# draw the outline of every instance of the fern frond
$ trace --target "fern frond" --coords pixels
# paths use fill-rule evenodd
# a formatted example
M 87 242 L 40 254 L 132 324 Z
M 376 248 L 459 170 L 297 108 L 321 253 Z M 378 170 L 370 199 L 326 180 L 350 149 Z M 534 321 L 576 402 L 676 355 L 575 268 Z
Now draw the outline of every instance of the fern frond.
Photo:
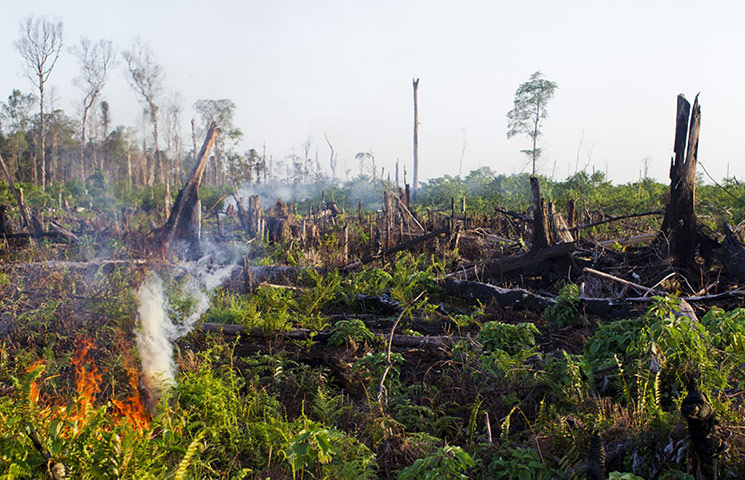
M 192 460 L 200 446 L 203 439 L 207 432 L 206 430 L 202 430 L 189 445 L 183 458 L 180 462 L 174 477 L 175 480 L 185 480 L 187 470 L 190 465 Z

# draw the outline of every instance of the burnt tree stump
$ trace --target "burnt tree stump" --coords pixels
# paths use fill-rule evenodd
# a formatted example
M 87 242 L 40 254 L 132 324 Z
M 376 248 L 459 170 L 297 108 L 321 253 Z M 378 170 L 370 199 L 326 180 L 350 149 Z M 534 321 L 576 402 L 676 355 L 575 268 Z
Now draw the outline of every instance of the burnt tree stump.
M 662 231 L 669 243 L 669 255 L 672 263 L 679 266 L 693 266 L 695 261 L 696 229 L 696 216 L 694 207 L 697 154 L 699 137 L 701 115 L 697 95 L 692 109 L 689 103 L 681 93 L 677 100 L 676 131 L 674 147 L 674 155 L 671 160 L 670 175 L 671 182 L 670 191 L 670 200 L 666 208 L 665 215 L 662 226 Z

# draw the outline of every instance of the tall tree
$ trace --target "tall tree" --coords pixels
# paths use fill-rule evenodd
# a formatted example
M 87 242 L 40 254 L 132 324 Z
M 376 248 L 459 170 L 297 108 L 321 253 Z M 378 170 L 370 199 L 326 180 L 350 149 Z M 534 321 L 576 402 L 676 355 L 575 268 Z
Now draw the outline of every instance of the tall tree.
M 129 75 L 129 81 L 140 97 L 145 106 L 153 127 L 153 134 L 155 157 L 155 163 L 158 167 L 160 177 L 166 184 L 166 189 L 170 194 L 170 180 L 163 167 L 159 145 L 158 116 L 158 110 L 157 100 L 163 88 L 163 74 L 162 67 L 156 63 L 152 52 L 149 47 L 138 38 L 133 43 L 131 49 L 123 52 L 123 56 L 126 62 Z M 154 176 L 152 170 L 147 183 L 152 184 Z
M 20 23 L 20 38 L 14 43 L 23 60 L 27 78 L 33 82 L 38 89 L 39 93 L 40 127 L 39 135 L 40 139 L 40 153 L 41 157 L 40 168 L 42 189 L 46 188 L 45 119 L 44 105 L 45 93 L 45 86 L 62 50 L 63 42 L 63 25 L 61 20 L 50 21 L 45 17 L 36 17 L 30 16 Z M 37 182 L 36 173 L 37 169 L 34 165 L 34 177 Z
M 544 78 L 541 71 L 533 73 L 528 81 L 520 85 L 515 94 L 514 108 L 508 112 L 508 138 L 518 134 L 526 134 L 532 141 L 532 149 L 521 151 L 532 158 L 532 174 L 536 175 L 536 162 L 542 151 L 537 145 L 537 140 L 541 133 L 541 122 L 548 116 L 547 103 L 554 96 L 554 91 L 558 88 L 557 84 Z
M 90 110 L 96 101 L 105 84 L 108 71 L 115 61 L 115 51 L 111 41 L 101 39 L 94 43 L 85 37 L 81 37 L 80 43 L 71 49 L 73 54 L 78 58 L 80 65 L 80 74 L 73 82 L 83 91 L 80 154 L 80 167 L 81 179 L 85 180 L 85 160 L 84 155 L 87 121 Z M 103 157 L 99 162 L 98 168 L 103 172 Z M 105 110 L 108 115 L 108 104 Z M 107 134 L 104 133 L 104 141 Z

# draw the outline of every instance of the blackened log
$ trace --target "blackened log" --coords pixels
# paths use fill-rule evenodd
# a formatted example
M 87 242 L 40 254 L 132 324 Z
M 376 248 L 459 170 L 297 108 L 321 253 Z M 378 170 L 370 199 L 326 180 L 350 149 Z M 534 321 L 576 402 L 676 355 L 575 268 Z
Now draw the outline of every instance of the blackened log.
M 519 270 L 523 270 L 531 268 L 548 261 L 563 257 L 567 257 L 575 250 L 576 246 L 574 243 L 564 243 L 541 250 L 533 251 L 523 254 L 495 258 L 482 265 L 474 265 L 454 271 L 448 274 L 445 278 L 471 279 L 476 277 L 478 273 L 482 271 L 489 275 L 496 276 Z
M 70 243 L 79 243 L 80 240 L 79 237 L 69 230 L 63 227 L 56 222 L 51 220 L 49 227 L 50 232 L 54 232 L 57 236 L 66 239 Z

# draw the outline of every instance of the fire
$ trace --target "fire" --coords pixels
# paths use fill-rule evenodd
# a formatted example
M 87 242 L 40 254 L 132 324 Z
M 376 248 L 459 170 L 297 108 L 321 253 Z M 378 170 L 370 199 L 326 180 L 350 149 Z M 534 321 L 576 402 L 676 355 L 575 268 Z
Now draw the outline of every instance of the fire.
M 39 399 L 40 393 L 40 381 L 37 379 L 31 383 L 30 388 L 29 394 L 29 398 L 32 402 L 37 403 Z M 26 373 L 30 373 L 36 369 L 44 364 L 44 359 L 39 359 L 31 365 L 26 368 Z
M 125 401 L 113 400 L 114 405 L 121 416 L 127 419 L 132 426 L 137 429 L 144 429 L 150 424 L 150 416 L 148 411 L 142 402 L 139 390 L 139 372 L 136 367 L 130 364 L 125 365 L 127 372 L 129 386 L 131 390 L 131 394 Z
M 98 393 L 100 393 L 100 385 L 102 377 L 89 354 L 89 353 L 95 346 L 92 340 L 83 336 L 80 340 L 80 345 L 74 355 L 71 362 L 75 369 L 76 386 L 77 396 L 76 402 L 77 406 L 77 412 L 70 420 L 83 420 L 92 409 Z
M 80 344 L 72 359 L 71 363 L 75 367 L 76 387 L 77 394 L 76 405 L 76 413 L 70 416 L 70 420 L 81 421 L 88 417 L 93 410 L 97 395 L 101 393 L 102 376 L 89 353 L 95 349 L 95 344 L 91 339 L 84 337 L 80 339 Z M 138 384 L 139 374 L 135 366 L 127 365 L 128 383 L 132 391 L 126 401 L 111 400 L 120 418 L 126 420 L 135 428 L 139 430 L 145 429 L 150 424 L 150 417 L 140 399 Z

